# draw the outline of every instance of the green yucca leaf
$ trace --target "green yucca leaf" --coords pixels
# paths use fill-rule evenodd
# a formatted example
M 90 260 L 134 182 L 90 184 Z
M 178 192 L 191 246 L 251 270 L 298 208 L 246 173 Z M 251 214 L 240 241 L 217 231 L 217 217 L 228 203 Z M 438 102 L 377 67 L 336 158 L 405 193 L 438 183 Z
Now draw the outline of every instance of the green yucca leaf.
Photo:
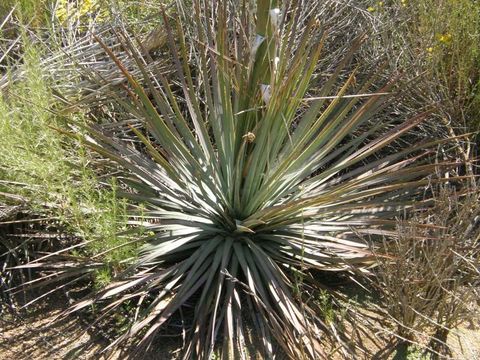
M 249 358 L 245 350 L 252 341 L 254 347 L 263 347 L 265 357 L 272 357 L 276 343 L 293 359 L 325 357 L 322 341 L 329 328 L 293 290 L 298 273 L 306 274 L 305 280 L 312 289 L 321 289 L 309 271 L 346 271 L 374 266 L 375 258 L 358 234 L 382 237 L 391 236 L 395 217 L 415 205 L 424 206 L 429 202 L 420 200 L 425 186 L 436 181 L 429 178 L 439 167 L 447 171 L 457 163 L 431 163 L 432 150 L 440 141 L 432 140 L 391 153 L 386 148 L 420 123 L 428 114 L 422 113 L 402 123 L 382 116 L 382 123 L 373 124 L 372 117 L 389 106 L 390 96 L 344 96 L 372 92 L 377 75 L 366 76 L 358 85 L 356 70 L 342 83 L 343 74 L 363 40 L 360 36 L 326 81 L 314 75 L 327 37 L 314 26 L 315 18 L 303 18 L 299 4 L 278 10 L 276 1 L 265 0 L 237 3 L 221 0 L 214 6 L 194 0 L 192 23 L 163 16 L 175 74 L 169 77 L 149 64 L 126 31 L 117 33 L 121 43 L 142 76 L 136 78 L 114 51 L 97 39 L 128 81 L 120 86 L 107 83 L 112 95 L 109 102 L 143 124 L 142 128 L 128 127 L 137 142 L 126 141 L 95 124 L 83 129 L 89 136 L 72 134 L 93 150 L 115 162 L 122 171 L 123 195 L 144 206 L 144 215 L 140 225 L 149 232 L 138 258 L 110 284 L 93 296 L 74 305 L 68 314 L 99 302 L 106 314 L 128 301 L 138 301 L 138 311 L 129 329 L 108 347 L 134 337 L 142 350 L 151 346 L 156 333 L 189 304 L 196 310 L 184 327 L 188 337 L 183 358 L 208 359 L 216 349 L 226 358 Z M 379 88 L 377 93 L 390 93 L 397 85 L 394 79 Z M 318 84 L 318 98 L 308 102 L 307 94 L 313 84 Z M 247 324 L 253 324 L 258 337 L 254 342 L 248 335 Z M 346 336 L 337 334 L 344 343 L 348 343 Z M 140 223 L 132 219 L 132 227 Z

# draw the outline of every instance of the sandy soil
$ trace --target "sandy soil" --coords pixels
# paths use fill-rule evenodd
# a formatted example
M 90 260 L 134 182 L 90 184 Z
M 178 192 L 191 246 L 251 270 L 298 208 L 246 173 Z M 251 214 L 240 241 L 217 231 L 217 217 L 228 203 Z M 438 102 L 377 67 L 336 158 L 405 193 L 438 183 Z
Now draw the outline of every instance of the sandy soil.
M 102 360 L 108 358 L 100 351 L 109 344 L 108 339 L 109 335 L 105 333 L 105 329 L 97 328 L 89 328 L 88 323 L 77 317 L 72 316 L 65 320 L 57 322 L 53 326 L 49 323 L 59 314 L 66 304 L 60 298 L 37 306 L 22 318 L 5 313 L 0 315 L 0 360 L 56 360 L 65 359 L 86 360 L 95 359 Z M 171 360 L 176 358 L 174 349 L 178 349 L 178 340 L 160 338 L 150 353 L 141 358 L 147 360 Z M 108 359 L 116 360 L 126 358 L 128 354 L 118 351 L 109 355 Z
M 465 326 L 461 326 L 451 333 L 448 340 L 448 343 L 453 353 L 453 358 L 461 360 L 480 360 L 480 329 L 475 329 L 469 328 Z
M 49 326 L 49 322 L 56 316 L 65 305 L 64 301 L 58 300 L 39 305 L 23 318 L 15 317 L 5 313 L 0 316 L 0 360 L 55 360 L 59 359 L 100 360 L 107 358 L 98 352 L 108 344 L 108 336 L 99 329 L 88 329 L 87 323 L 75 317 L 70 318 L 58 323 L 54 326 Z M 452 332 L 448 342 L 453 352 L 453 359 L 464 360 L 480 360 L 480 330 L 470 329 L 465 325 Z M 178 341 L 170 338 L 160 338 L 151 352 L 142 358 L 146 360 L 172 360 L 178 358 L 178 354 L 173 349 L 178 347 Z M 115 352 L 109 359 L 117 360 L 126 358 L 127 353 Z

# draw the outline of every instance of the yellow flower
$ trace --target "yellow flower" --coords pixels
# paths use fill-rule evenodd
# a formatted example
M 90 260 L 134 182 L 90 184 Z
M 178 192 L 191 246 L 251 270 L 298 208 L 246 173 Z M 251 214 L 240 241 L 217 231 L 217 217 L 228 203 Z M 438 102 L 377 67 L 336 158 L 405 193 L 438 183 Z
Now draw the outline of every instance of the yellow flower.
M 447 44 L 451 43 L 452 39 L 452 35 L 448 33 L 444 33 L 446 34 L 438 34 L 437 37 L 438 41 L 443 44 Z
M 429 47 L 426 49 L 428 53 L 432 53 L 434 49 L 433 47 Z
M 75 2 L 71 2 L 68 0 L 58 0 L 57 7 L 55 13 L 59 21 L 63 23 L 69 19 L 76 20 L 82 20 L 82 23 L 86 21 L 91 22 L 93 14 L 96 20 L 102 20 L 107 17 L 107 13 L 102 8 L 99 4 L 99 0 L 84 0 Z M 87 14 L 90 17 L 86 18 Z
M 408 3 L 407 0 L 401 0 L 401 5 L 404 7 L 406 7 Z
M 83 15 L 92 12 L 94 9 L 95 4 L 91 1 L 93 0 L 84 0 L 83 4 L 81 6 L 80 10 L 80 15 Z
M 367 11 L 370 12 L 375 12 L 376 9 L 373 7 L 371 6 L 367 8 Z
M 382 1 L 380 1 L 376 4 L 381 7 L 384 6 L 384 2 Z

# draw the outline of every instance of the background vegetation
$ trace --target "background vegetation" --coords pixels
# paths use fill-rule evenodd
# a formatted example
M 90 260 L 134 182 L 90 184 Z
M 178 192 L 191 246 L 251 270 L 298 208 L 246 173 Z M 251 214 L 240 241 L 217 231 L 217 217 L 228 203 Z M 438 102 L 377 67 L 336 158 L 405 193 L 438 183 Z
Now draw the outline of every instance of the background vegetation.
M 357 73 L 349 80 L 353 87 L 364 82 L 373 67 L 381 80 L 403 72 L 395 99 L 376 113 L 353 137 L 360 135 L 364 129 L 390 129 L 422 110 L 428 109 L 429 115 L 421 125 L 383 149 L 377 156 L 385 158 L 428 137 L 433 144 L 432 160 L 427 162 L 430 178 L 452 179 L 436 185 L 425 186 L 409 211 L 391 216 L 396 225 L 375 233 L 358 229 L 356 236 L 365 244 L 371 244 L 376 266 L 372 268 L 353 266 L 343 273 L 332 277 L 320 271 L 307 272 L 305 261 L 309 261 L 304 244 L 297 271 L 292 272 L 292 303 L 298 304 L 305 317 L 329 335 L 319 343 L 324 355 L 345 357 L 352 353 L 386 358 L 390 355 L 445 357 L 449 355 L 448 335 L 467 320 L 475 324 L 478 314 L 479 244 L 480 236 L 479 191 L 476 183 L 480 108 L 480 4 L 474 0 L 322 1 L 317 21 L 329 30 L 324 53 L 319 59 L 314 78 L 325 79 L 339 67 L 355 36 L 367 31 L 368 39 L 337 75 L 340 83 L 347 81 L 352 69 L 357 67 Z M 149 91 L 148 76 L 141 79 L 151 68 L 135 69 L 135 60 L 118 53 L 110 59 L 88 34 L 95 31 L 112 50 L 121 43 L 130 53 L 135 51 L 128 39 L 111 35 L 108 26 L 122 24 L 116 34 L 135 34 L 150 52 L 152 67 L 161 66 L 168 82 L 174 70 L 169 66 L 176 59 L 166 50 L 164 24 L 157 5 L 147 0 L 139 2 L 49 1 L 11 0 L 0 4 L 1 43 L 0 154 L 0 235 L 2 315 L 17 316 L 17 307 L 42 299 L 50 290 L 38 293 L 29 300 L 20 297 L 29 281 L 34 287 L 38 278 L 48 279 L 45 285 L 58 290 L 78 286 L 97 291 L 97 299 L 123 285 L 120 281 L 134 279 L 120 274 L 145 253 L 138 251 L 140 245 L 155 233 L 153 209 L 133 196 L 121 196 L 131 192 L 122 165 L 105 159 L 106 150 L 95 152 L 84 143 L 91 141 L 88 128 L 92 123 L 129 142 L 130 149 L 148 150 L 152 136 L 142 139 L 143 123 L 117 106 L 124 102 L 124 95 L 107 87 L 86 69 L 95 65 L 78 66 L 78 50 L 88 44 L 98 73 L 113 75 L 104 82 L 118 83 L 122 73 L 111 64 L 118 57 Z M 119 335 L 142 313 L 144 304 L 137 306 L 127 297 L 108 307 L 108 302 L 86 303 L 96 313 L 114 308 L 121 320 L 113 333 Z M 180 7 L 165 5 L 169 15 L 178 15 L 188 36 L 197 31 L 188 18 L 189 4 L 179 1 Z M 201 54 L 186 47 L 177 60 L 202 63 Z M 55 262 L 40 270 L 30 265 L 56 251 Z M 172 87 L 182 111 L 188 106 L 177 82 L 173 80 Z M 321 86 L 313 86 L 307 97 L 336 95 L 338 91 L 323 93 Z M 191 72 L 192 84 L 213 81 L 206 72 L 201 75 Z M 256 128 L 239 131 L 247 147 Z M 309 333 L 300 356 L 312 357 L 308 343 L 314 336 Z M 254 319 L 246 324 L 249 332 L 259 321 L 264 329 L 269 323 Z M 142 132 L 136 136 L 123 123 L 127 120 Z M 204 350 L 222 356 L 222 346 Z M 304 113 L 300 108 L 286 112 L 294 116 Z M 230 74 L 236 70 L 228 64 L 221 64 Z M 114 96 L 118 104 L 102 100 Z M 161 291 L 144 285 L 151 294 Z M 75 277 L 62 271 L 73 268 Z M 252 275 L 257 283 L 262 281 L 261 275 Z M 135 193 L 145 191 L 137 183 Z M 92 87 L 106 91 L 83 91 Z M 268 329 L 260 338 L 269 339 Z M 65 132 L 76 132 L 75 136 L 65 136 Z M 309 165 L 305 159 L 298 168 Z M 446 162 L 454 165 L 434 166 Z

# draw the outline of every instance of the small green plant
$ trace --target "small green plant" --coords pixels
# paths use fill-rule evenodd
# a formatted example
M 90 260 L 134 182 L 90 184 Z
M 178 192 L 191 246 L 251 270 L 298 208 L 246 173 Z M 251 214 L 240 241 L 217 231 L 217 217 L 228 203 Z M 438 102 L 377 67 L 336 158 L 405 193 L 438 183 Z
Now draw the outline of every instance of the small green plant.
M 326 290 L 321 290 L 319 293 L 318 299 L 319 307 L 320 309 L 325 322 L 330 323 L 334 321 L 335 319 L 335 311 L 332 299 L 332 295 Z
M 428 356 L 424 354 L 426 353 L 424 351 L 421 347 L 411 346 L 410 347 L 400 348 L 402 349 L 397 349 L 393 357 L 393 360 L 428 360 Z
M 104 287 L 108 285 L 111 281 L 112 276 L 111 271 L 109 268 L 104 268 L 97 270 L 95 273 L 95 283 L 97 287 L 99 289 Z

